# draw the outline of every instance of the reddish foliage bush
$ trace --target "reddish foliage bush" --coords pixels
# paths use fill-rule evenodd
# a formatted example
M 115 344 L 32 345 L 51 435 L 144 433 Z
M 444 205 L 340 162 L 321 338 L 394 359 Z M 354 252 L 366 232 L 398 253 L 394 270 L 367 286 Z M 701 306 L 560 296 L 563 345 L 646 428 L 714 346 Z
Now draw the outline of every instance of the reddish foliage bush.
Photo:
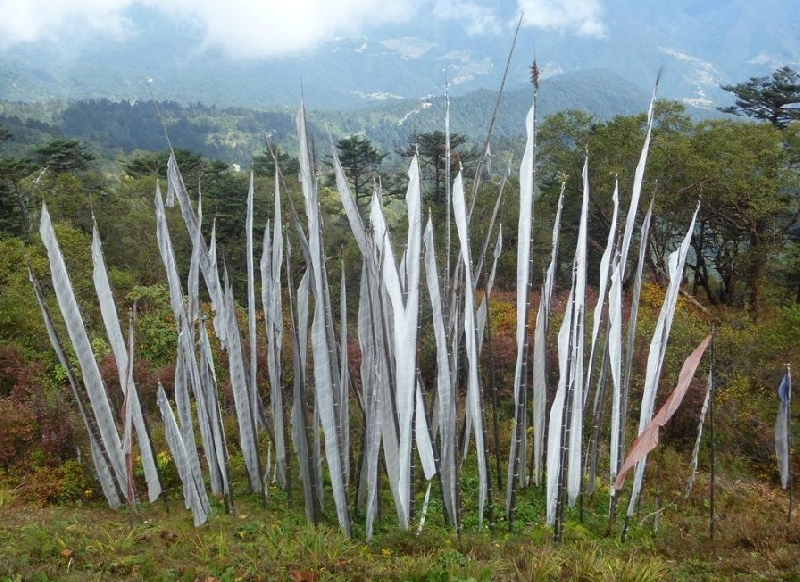
M 0 432 L 0 465 L 6 468 L 23 465 L 26 461 L 27 454 L 33 446 L 37 432 L 38 427 L 35 415 L 27 405 L 15 401 L 10 398 L 0 398 L 0 424 L 3 428 Z
M 25 401 L 32 394 L 38 392 L 41 384 L 46 375 L 45 366 L 39 361 L 27 359 L 22 350 L 14 345 L 0 346 L 0 397 L 11 397 L 20 402 Z
M 0 406 L 0 425 L 5 429 L 0 437 L 0 462 L 6 466 L 30 463 L 30 455 L 35 451 L 41 452 L 41 460 L 47 463 L 57 463 L 71 456 L 74 450 L 74 436 L 71 422 L 72 398 L 63 387 L 55 386 L 42 361 L 28 358 L 19 347 L 11 345 L 0 347 L 0 397 L 4 397 Z

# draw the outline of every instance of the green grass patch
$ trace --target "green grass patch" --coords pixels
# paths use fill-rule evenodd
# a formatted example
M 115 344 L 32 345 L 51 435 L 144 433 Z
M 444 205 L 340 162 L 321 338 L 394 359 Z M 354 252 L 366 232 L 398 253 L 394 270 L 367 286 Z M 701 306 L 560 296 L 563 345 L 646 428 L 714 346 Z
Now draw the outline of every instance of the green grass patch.
M 388 495 L 372 542 L 363 541 L 363 524 L 357 522 L 353 538 L 342 536 L 329 506 L 323 525 L 307 524 L 300 501 L 271 486 L 266 511 L 257 496 L 241 492 L 236 498 L 236 513 L 228 516 L 218 503 L 207 524 L 199 528 L 192 527 L 190 514 L 173 498 L 169 514 L 161 502 L 145 506 L 133 518 L 125 511 L 113 511 L 94 502 L 61 506 L 33 507 L 12 499 L 0 507 L 0 580 L 55 580 L 88 582 L 94 580 L 268 581 L 378 580 L 433 582 L 508 580 L 582 580 L 615 581 L 800 579 L 798 523 L 786 524 L 786 496 L 758 482 L 728 481 L 721 477 L 717 495 L 719 511 L 715 540 L 709 538 L 707 505 L 696 491 L 690 498 L 672 497 L 662 500 L 658 531 L 654 530 L 655 500 L 647 494 L 631 523 L 627 543 L 619 541 L 622 518 L 608 528 L 606 491 L 600 488 L 594 497 L 584 498 L 582 523 L 578 506 L 568 510 L 564 544 L 555 544 L 544 520 L 543 491 L 533 487 L 520 492 L 517 528 L 511 533 L 502 519 L 491 532 L 486 521 L 480 530 L 475 519 L 466 520 L 461 534 L 446 527 L 435 504 L 431 505 L 423 531 L 398 529 Z

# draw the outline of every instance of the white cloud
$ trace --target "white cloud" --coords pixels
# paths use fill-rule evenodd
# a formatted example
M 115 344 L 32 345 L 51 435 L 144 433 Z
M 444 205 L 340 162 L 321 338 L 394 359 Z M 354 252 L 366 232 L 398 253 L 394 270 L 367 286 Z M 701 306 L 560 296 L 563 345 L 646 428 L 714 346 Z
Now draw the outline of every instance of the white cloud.
M 414 0 L 262 0 L 108 0 L 0 0 L 0 46 L 44 40 L 63 40 L 79 34 L 119 39 L 132 32 L 133 23 L 126 14 L 130 8 L 144 6 L 195 24 L 205 34 L 204 44 L 218 47 L 233 57 L 268 57 L 311 49 L 337 35 L 352 35 L 369 26 L 406 21 L 416 12 Z
M 506 17 L 498 14 L 500 3 L 490 0 L 106 0 L 0 0 L 0 49 L 22 42 L 52 41 L 61 42 L 63 47 L 78 48 L 82 42 L 122 40 L 137 33 L 135 20 L 136 12 L 146 8 L 176 20 L 176 26 L 190 26 L 198 31 L 197 48 L 217 48 L 234 58 L 262 58 L 296 53 L 311 49 L 338 36 L 355 36 L 385 24 L 412 22 L 416 18 L 430 18 L 457 23 L 467 34 L 475 35 L 501 32 L 507 28 Z M 545 0 L 524 0 L 534 6 Z
M 129 33 L 133 24 L 123 13 L 132 0 L 72 0 L 66 1 L 36 0 L 0 0 L 0 47 L 25 42 L 33 42 L 45 39 L 55 40 L 83 33 L 83 35 L 100 33 L 111 38 L 124 39 Z
M 600 0 L 517 0 L 518 9 L 524 13 L 523 25 L 547 29 L 564 30 L 583 36 L 602 38 L 606 37 L 607 33 L 606 25 L 602 21 L 602 8 Z
M 496 33 L 501 31 L 501 26 L 493 4 L 485 5 L 469 0 L 435 0 L 433 10 L 434 17 L 443 20 L 450 20 L 462 22 L 468 35 L 477 35 L 489 33 Z
M 242 57 L 266 57 L 309 49 L 338 35 L 353 35 L 359 33 L 364 27 L 407 20 L 413 13 L 411 0 L 232 0 L 222 2 L 215 0 L 162 0 L 161 5 L 167 7 L 178 16 L 192 18 L 206 30 L 208 42 L 220 46 L 231 56 Z

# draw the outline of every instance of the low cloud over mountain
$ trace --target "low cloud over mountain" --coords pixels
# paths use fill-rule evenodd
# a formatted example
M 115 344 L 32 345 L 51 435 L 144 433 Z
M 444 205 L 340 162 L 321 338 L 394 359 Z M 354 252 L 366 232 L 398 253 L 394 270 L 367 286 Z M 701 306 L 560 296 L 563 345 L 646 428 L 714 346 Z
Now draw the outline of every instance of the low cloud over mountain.
M 455 94 L 499 86 L 518 20 L 522 21 L 507 81 L 512 88 L 527 82 L 532 60 L 537 58 L 543 76 L 592 69 L 606 69 L 647 90 L 662 69 L 662 95 L 696 106 L 712 108 L 725 98 L 718 85 L 770 73 L 775 67 L 800 63 L 800 7 L 792 0 L 764 0 L 757 5 L 747 0 L 677 1 L 655 7 L 632 0 L 424 0 L 304 0 L 289 3 L 201 0 L 61 0 L 0 1 L 0 98 L 10 100 L 101 97 L 133 99 L 148 97 L 151 87 L 160 99 L 253 106 L 297 104 L 302 90 L 311 105 L 339 109 L 374 99 L 441 95 L 446 80 Z

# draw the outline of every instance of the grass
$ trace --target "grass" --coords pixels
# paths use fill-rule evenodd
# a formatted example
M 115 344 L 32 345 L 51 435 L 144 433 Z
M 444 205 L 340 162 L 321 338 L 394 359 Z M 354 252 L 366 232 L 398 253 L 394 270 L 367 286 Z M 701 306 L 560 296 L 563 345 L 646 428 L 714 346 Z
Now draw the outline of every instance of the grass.
M 520 493 L 521 520 L 512 534 L 501 519 L 492 533 L 469 520 L 460 535 L 444 527 L 440 513 L 432 508 L 421 536 L 397 529 L 389 497 L 385 497 L 385 512 L 371 543 L 364 542 L 364 527 L 360 520 L 350 540 L 339 533 L 330 499 L 323 526 L 306 524 L 299 498 L 288 508 L 286 492 L 270 488 L 268 509 L 264 512 L 257 497 L 243 492 L 237 496 L 237 514 L 227 516 L 219 505 L 205 526 L 193 529 L 189 513 L 174 499 L 169 515 L 162 502 L 144 506 L 134 521 L 125 511 L 114 511 L 100 505 L 32 507 L 10 497 L 0 508 L 0 580 L 66 581 L 119 580 L 293 580 L 297 581 L 374 580 L 436 582 L 505 580 L 516 581 L 543 580 L 639 581 L 682 580 L 800 580 L 800 516 L 791 525 L 786 522 L 786 495 L 757 481 L 719 479 L 717 537 L 709 540 L 707 507 L 701 481 L 688 501 L 671 489 L 667 477 L 657 485 L 664 498 L 658 531 L 653 531 L 654 498 L 645 498 L 640 515 L 633 520 L 627 544 L 619 541 L 620 522 L 609 536 L 606 516 L 607 496 L 585 500 L 583 524 L 576 509 L 569 511 L 564 544 L 552 543 L 552 533 L 543 523 L 542 492 L 532 488 Z M 656 466 L 651 483 L 660 475 Z

